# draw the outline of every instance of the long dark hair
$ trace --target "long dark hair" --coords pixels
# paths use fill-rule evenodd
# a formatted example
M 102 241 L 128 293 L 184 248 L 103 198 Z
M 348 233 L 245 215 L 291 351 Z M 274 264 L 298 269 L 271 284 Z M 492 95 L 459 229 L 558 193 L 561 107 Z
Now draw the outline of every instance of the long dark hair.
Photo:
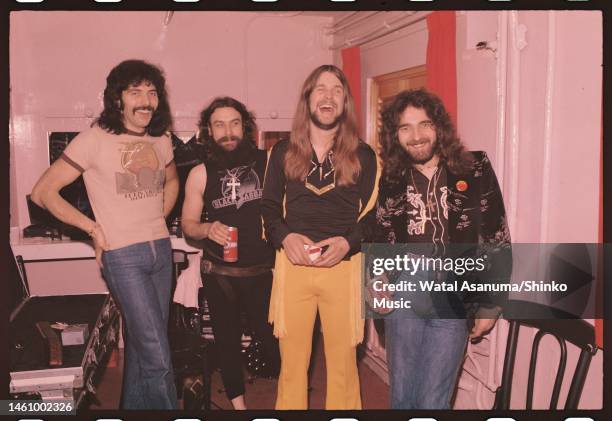
M 422 88 L 402 91 L 393 100 L 382 112 L 382 127 L 380 135 L 380 153 L 383 163 L 383 169 L 382 176 L 389 181 L 398 181 L 403 177 L 406 170 L 412 163 L 410 156 L 398 142 L 398 129 L 400 116 L 406 108 L 410 106 L 419 109 L 423 109 L 434 125 L 437 141 L 435 151 L 439 156 L 441 161 L 445 163 L 451 172 L 458 175 L 463 174 L 472 167 L 473 160 L 472 155 L 464 146 L 457 136 L 455 128 L 448 113 L 439 97 Z
M 210 118 L 217 109 L 226 107 L 235 109 L 241 116 L 243 128 L 243 147 L 247 149 L 256 149 L 255 138 L 257 132 L 257 128 L 254 115 L 248 111 L 245 105 L 239 101 L 231 97 L 226 96 L 216 98 L 201 112 L 198 124 L 199 134 L 199 140 L 203 143 L 205 158 L 209 159 L 218 157 L 220 150 L 209 131 Z
M 123 122 L 123 105 L 121 100 L 122 92 L 132 86 L 136 86 L 143 82 L 149 82 L 156 87 L 158 99 L 158 105 L 147 128 L 147 132 L 152 136 L 160 136 L 166 133 L 172 125 L 172 121 L 163 71 L 159 68 L 142 60 L 127 60 L 120 63 L 111 70 L 106 80 L 107 84 L 104 93 L 104 108 L 100 115 L 92 125 L 97 124 L 102 128 L 114 134 L 121 134 L 127 132 Z
M 304 180 L 311 164 L 312 152 L 309 135 L 310 112 L 309 107 L 309 99 L 319 77 L 322 73 L 327 72 L 334 74 L 341 82 L 345 93 L 343 116 L 340 120 L 333 149 L 334 153 L 334 165 L 336 173 L 336 179 L 339 185 L 355 184 L 361 169 L 357 153 L 359 138 L 354 102 L 347 79 L 344 74 L 338 67 L 331 65 L 323 65 L 318 67 L 308 76 L 303 85 L 293 122 L 289 145 L 285 157 L 285 165 L 284 170 L 288 179 L 297 180 Z

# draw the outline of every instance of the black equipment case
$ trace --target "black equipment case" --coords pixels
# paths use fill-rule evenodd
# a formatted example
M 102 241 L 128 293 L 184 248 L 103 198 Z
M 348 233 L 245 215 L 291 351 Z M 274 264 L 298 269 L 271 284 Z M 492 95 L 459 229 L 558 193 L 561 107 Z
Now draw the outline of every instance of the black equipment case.
M 19 255 L 15 258 L 11 250 L 9 261 L 8 279 L 9 287 L 9 299 L 12 305 L 9 328 L 10 360 L 10 396 L 15 399 L 72 400 L 75 408 L 83 407 L 87 401 L 86 396 L 90 393 L 95 394 L 95 385 L 102 368 L 117 343 L 120 317 L 118 309 L 109 294 L 62 295 L 54 296 L 30 296 L 24 264 Z M 82 345 L 62 345 L 53 362 L 48 342 L 43 336 L 40 326 L 48 323 L 52 325 L 62 323 L 70 326 L 86 324 L 88 333 Z M 54 330 L 61 340 L 61 331 Z

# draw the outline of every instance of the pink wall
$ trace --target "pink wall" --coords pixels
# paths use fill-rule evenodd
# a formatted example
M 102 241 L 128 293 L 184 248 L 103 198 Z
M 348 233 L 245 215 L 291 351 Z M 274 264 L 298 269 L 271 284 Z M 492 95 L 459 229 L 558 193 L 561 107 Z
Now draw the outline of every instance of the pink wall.
M 526 46 L 520 53 L 518 104 L 518 160 L 513 164 L 509 148 L 511 124 L 509 110 L 512 99 L 508 91 L 506 111 L 506 143 L 504 167 L 506 171 L 498 176 L 504 179 L 505 206 L 517 208 L 516 220 L 510 220 L 514 242 L 596 242 L 599 202 L 598 165 L 600 154 L 602 37 L 601 14 L 597 12 L 555 12 L 556 29 L 551 40 L 548 36 L 548 12 L 525 11 L 517 14 L 519 24 L 524 25 L 526 30 Z M 475 43 L 479 41 L 495 41 L 499 12 L 469 12 L 458 16 L 458 97 L 460 110 L 459 132 L 469 146 L 486 150 L 499 169 L 497 158 L 500 152 L 496 142 L 496 125 L 498 120 L 496 74 L 497 59 L 491 51 L 475 51 Z M 553 77 L 551 115 L 550 184 L 545 189 L 543 181 L 546 169 L 544 159 L 546 131 L 546 86 L 549 73 Z M 548 47 L 550 41 L 555 46 L 551 71 L 547 70 Z M 514 204 L 511 200 L 512 179 L 518 183 L 518 195 Z M 548 208 L 542 213 L 544 195 L 548 195 Z M 542 223 L 548 224 L 548 231 L 541 233 Z M 514 179 L 511 169 L 515 165 L 517 174 Z
M 46 133 L 52 130 L 83 130 L 101 110 L 101 100 L 106 76 L 112 67 L 122 60 L 130 58 L 142 58 L 162 66 L 166 73 L 176 130 L 194 130 L 198 115 L 204 105 L 217 95 L 231 95 L 245 102 L 256 114 L 260 128 L 268 130 L 287 130 L 296 104 L 298 91 L 306 75 L 316 66 L 332 60 L 328 38 L 323 32 L 323 27 L 332 21 L 330 17 L 305 15 L 298 13 L 175 12 L 168 26 L 162 25 L 167 12 L 13 12 L 11 16 L 10 48 L 11 72 L 11 155 L 14 165 L 11 170 L 11 225 L 28 226 L 25 196 L 48 165 Z
M 496 110 L 496 62 L 491 52 L 480 53 L 474 47 L 477 42 L 485 40 L 495 40 L 497 31 L 497 12 L 457 12 L 457 32 L 456 36 L 457 48 L 457 81 L 459 118 L 458 123 L 458 131 L 462 140 L 471 150 L 485 150 L 492 161 L 496 163 L 496 151 L 494 141 L 496 134 L 496 123 L 497 119 Z
M 601 109 L 602 20 L 600 12 L 554 12 L 552 18 L 548 12 L 525 11 L 516 14 L 517 22 L 526 29 L 526 45 L 519 53 L 519 64 L 515 74 L 518 82 L 517 96 L 512 95 L 512 64 L 509 58 L 507 86 L 505 148 L 499 149 L 496 137 L 500 113 L 497 105 L 499 72 L 495 55 L 489 51 L 476 51 L 474 47 L 478 41 L 495 41 L 501 12 L 467 12 L 458 16 L 457 60 L 458 74 L 459 132 L 469 147 L 487 150 L 496 169 L 505 168 L 497 176 L 503 180 L 503 190 L 514 242 L 597 242 L 599 199 L 599 176 Z M 538 381 L 534 397 L 534 407 L 541 407 L 549 396 L 559 352 L 552 340 L 546 339 L 543 343 L 536 377 Z M 584 408 L 600 408 L 603 401 L 603 356 L 601 351 L 593 360 L 580 406 Z M 528 361 L 527 350 L 534 332 L 530 330 L 521 334 L 519 345 L 525 349 L 518 358 L 514 385 L 515 395 L 511 404 L 515 407 L 524 407 Z M 516 124 L 517 159 L 513 161 L 511 147 L 513 119 L 510 112 L 513 104 L 518 104 Z M 579 350 L 570 345 L 567 372 L 572 374 Z M 550 166 L 545 159 L 547 135 L 550 140 Z M 562 387 L 561 403 L 567 394 L 567 381 Z M 551 97 L 550 107 L 546 106 L 547 94 Z M 549 38 L 549 25 L 552 19 L 553 28 Z M 551 124 L 547 130 L 547 118 Z

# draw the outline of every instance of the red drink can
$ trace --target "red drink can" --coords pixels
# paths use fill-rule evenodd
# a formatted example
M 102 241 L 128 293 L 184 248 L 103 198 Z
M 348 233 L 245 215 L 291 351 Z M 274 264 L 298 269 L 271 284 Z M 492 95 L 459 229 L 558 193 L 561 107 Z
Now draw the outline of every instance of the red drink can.
M 238 229 L 235 227 L 228 227 L 229 237 L 230 237 L 229 241 L 225 243 L 223 256 L 225 262 L 236 262 L 238 259 Z

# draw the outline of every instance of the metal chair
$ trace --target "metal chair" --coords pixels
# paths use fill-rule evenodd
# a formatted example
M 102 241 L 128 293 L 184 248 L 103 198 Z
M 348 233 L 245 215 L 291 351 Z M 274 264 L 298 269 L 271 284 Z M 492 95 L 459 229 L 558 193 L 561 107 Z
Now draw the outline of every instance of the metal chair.
M 510 409 L 510 400 L 512 389 L 512 384 L 520 327 L 525 326 L 535 328 L 537 332 L 532 345 L 527 388 L 526 405 L 527 410 L 532 409 L 535 374 L 539 346 L 543 337 L 550 334 L 558 341 L 561 352 L 559 362 L 549 406 L 550 409 L 557 409 L 561 387 L 565 373 L 565 369 L 567 361 L 567 342 L 579 347 L 581 351 L 570 385 L 569 391 L 564 409 L 577 409 L 587 375 L 590 363 L 597 350 L 594 327 L 583 319 L 577 319 L 571 314 L 536 303 L 514 300 L 510 300 L 504 311 L 505 317 L 510 323 L 505 355 L 501 385 L 497 391 L 494 409 Z M 519 319 L 511 316 L 518 315 L 529 315 L 530 319 Z

